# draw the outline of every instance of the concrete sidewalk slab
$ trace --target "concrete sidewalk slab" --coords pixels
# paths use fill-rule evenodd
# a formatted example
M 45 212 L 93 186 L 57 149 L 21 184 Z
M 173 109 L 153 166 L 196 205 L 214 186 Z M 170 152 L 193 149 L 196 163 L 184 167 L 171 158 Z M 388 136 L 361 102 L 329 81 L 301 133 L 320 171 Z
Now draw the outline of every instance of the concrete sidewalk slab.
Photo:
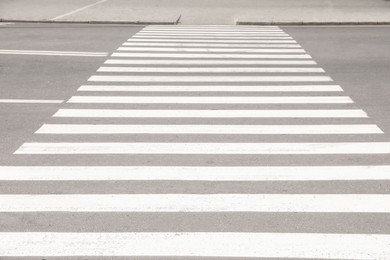
M 65 1 L 51 0 L 2 0 L 0 3 L 0 18 L 4 20 L 50 20 L 58 16 L 71 11 L 96 2 L 96 0 L 69 0 Z
M 68 22 L 118 22 L 141 23 L 174 23 L 178 21 L 183 24 L 224 24 L 249 23 L 305 23 L 309 24 L 318 23 L 346 23 L 390 23 L 390 1 L 384 0 L 275 0 L 216 0 L 212 1 L 206 0 L 142 0 L 71 0 L 67 1 L 55 0 L 3 0 L 0 4 L 0 19 L 7 20 L 31 20 L 38 21 L 42 20 Z

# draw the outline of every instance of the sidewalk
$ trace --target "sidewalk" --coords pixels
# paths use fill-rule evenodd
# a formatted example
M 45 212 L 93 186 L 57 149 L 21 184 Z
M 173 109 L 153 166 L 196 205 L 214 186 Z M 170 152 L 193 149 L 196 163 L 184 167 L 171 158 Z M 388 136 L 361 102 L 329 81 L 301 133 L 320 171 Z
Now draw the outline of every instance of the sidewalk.
M 196 1 L 190 0 L 81 0 L 3 0 L 0 4 L 0 17 L 3 21 L 12 20 L 45 21 L 68 21 L 146 23 L 174 23 L 178 22 L 182 24 L 225 24 L 248 23 L 302 23 L 306 24 L 319 23 L 340 24 L 357 23 L 390 23 L 390 1 L 386 0 L 265 0 L 200 0 Z

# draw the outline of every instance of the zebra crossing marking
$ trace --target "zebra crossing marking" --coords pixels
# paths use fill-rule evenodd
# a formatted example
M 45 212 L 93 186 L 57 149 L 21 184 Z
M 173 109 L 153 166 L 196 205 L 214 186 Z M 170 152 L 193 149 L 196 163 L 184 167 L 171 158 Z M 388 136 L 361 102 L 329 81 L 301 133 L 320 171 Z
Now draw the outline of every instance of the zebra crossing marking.
M 316 65 L 317 63 L 312 60 L 220 60 L 216 59 L 210 60 L 203 60 L 185 59 L 187 60 L 179 59 L 168 59 L 164 60 L 158 59 L 147 59 L 143 60 L 129 59 L 108 59 L 104 64 L 115 64 L 138 65 Z
M 374 234 L 341 234 L 307 233 L 268 233 L 230 232 L 134 232 L 85 233 L 57 232 L 8 232 L 0 234 L 0 256 L 44 256 L 73 256 L 77 257 L 84 256 L 99 257 L 97 256 L 172 257 L 251 257 L 283 258 L 350 259 L 365 260 L 388 259 L 390 255 L 390 235 Z
M 200 52 L 213 53 L 222 52 L 227 53 L 225 52 L 242 53 L 307 53 L 302 49 L 296 49 L 274 48 L 251 49 L 245 48 L 247 49 L 241 48 L 240 49 L 234 48 L 228 48 L 230 49 L 222 48 L 188 48 L 182 47 L 178 48 L 168 47 L 140 47 L 120 47 L 116 50 L 120 51 L 141 52 L 176 52 L 180 53 L 191 52 Z
M 254 33 L 252 32 L 241 32 L 237 33 L 233 32 L 172 32 L 174 31 L 166 32 L 151 31 L 147 32 L 141 32 L 136 35 L 139 37 L 144 37 L 142 36 L 150 37 L 148 36 L 167 37 L 173 36 L 192 37 L 196 36 L 203 37 L 230 37 L 234 38 L 239 37 L 289 37 L 289 35 L 283 32 L 271 31 Z
M 66 103 L 101 103 L 134 104 L 147 103 L 154 104 L 349 104 L 354 102 L 347 96 L 294 96 L 250 97 L 233 97 L 229 96 L 213 97 L 207 96 L 209 97 L 200 96 L 202 97 L 191 97 L 183 96 L 179 97 L 175 96 L 161 96 L 157 97 L 143 96 L 72 96 Z
M 155 34 L 153 35 L 141 34 L 139 35 L 134 35 L 133 37 L 137 39 L 142 39 L 153 38 L 160 39 L 158 38 L 164 39 L 168 38 L 173 39 L 205 39 L 225 39 L 229 40 L 234 39 L 238 39 L 245 40 L 243 39 L 252 40 L 273 39 L 275 40 L 279 39 L 292 39 L 292 37 L 283 35 L 276 35 L 248 36 L 243 36 L 221 35 L 206 35 L 202 36 L 196 35 L 180 35 L 182 34 L 172 35 L 161 34 L 159 35 Z
M 271 67 L 245 68 L 241 67 L 216 68 L 212 67 L 206 67 L 198 68 L 190 67 L 192 68 L 174 67 L 165 68 L 157 67 L 100 67 L 96 72 L 120 72 L 143 73 L 152 73 L 150 72 L 157 73 L 324 73 L 325 71 L 321 68 L 291 68 L 277 67 L 279 68 Z
M 174 33 L 195 34 L 217 34 L 221 33 L 226 34 L 258 34 L 260 35 L 266 33 L 281 33 L 285 34 L 284 30 L 278 29 L 262 29 L 252 30 L 248 29 L 244 30 L 220 29 L 207 29 L 209 30 L 201 29 L 155 29 L 151 28 L 153 29 L 146 29 L 139 33 L 168 33 L 166 34 Z
M 134 92 L 341 92 L 344 90 L 338 85 L 265 85 L 249 86 L 241 85 L 237 86 L 225 85 L 197 85 L 193 86 L 183 85 L 149 85 L 145 86 L 141 85 L 82 85 L 77 91 L 104 91 L 111 92 L 109 91 Z
M 368 118 L 367 113 L 360 109 L 328 109 L 322 110 L 318 109 L 306 110 L 255 110 L 187 110 L 161 109 L 157 110 L 153 109 L 148 110 L 138 109 L 59 109 L 52 117 L 86 117 L 97 118 L 101 117 L 124 118 L 200 118 Z
M 328 76 L 223 76 L 219 75 L 211 76 L 182 76 L 182 75 L 174 77 L 170 76 L 156 76 L 152 75 L 144 76 L 125 76 L 93 75 L 87 81 L 114 82 L 179 82 L 192 82 L 196 83 L 205 82 L 330 82 L 334 80 Z
M 219 167 L 214 166 L 212 167 L 159 166 L 0 166 L 0 181 L 113 181 L 131 181 L 165 180 L 176 181 L 244 181 L 248 182 L 265 181 L 336 181 L 379 180 L 390 180 L 390 165 L 371 165 L 367 166 L 287 166 L 257 167 L 253 166 Z
M 102 142 L 88 143 L 74 143 L 68 142 L 54 143 L 42 143 L 24 143 L 14 154 L 187 154 L 222 155 L 226 154 L 239 155 L 248 155 L 252 154 L 263 155 L 276 155 L 333 154 L 390 154 L 390 142 L 353 142 L 345 143 L 341 142 L 333 143 L 328 142 L 310 143 L 127 143 L 123 142 L 119 143 Z
M 71 194 L 27 195 L 14 194 L 10 195 L 0 195 L 0 212 L 275 212 L 345 213 L 390 213 L 390 195 L 364 194 L 254 194 Z
M 224 53 L 164 53 L 142 52 L 133 52 L 135 53 L 130 52 L 126 53 L 127 52 L 114 52 L 110 57 L 121 57 L 154 58 L 205 58 L 209 59 L 213 58 L 222 59 L 311 59 L 311 56 L 307 54 L 250 54 Z
M 150 42 L 126 42 L 122 45 L 125 46 L 155 46 L 178 47 L 211 47 L 216 48 L 214 47 L 227 48 L 301 48 L 301 45 L 297 44 L 287 44 L 289 43 L 283 44 L 272 43 L 264 44 L 239 44 L 217 43 L 172 43 Z
M 100 124 L 45 124 L 35 132 L 38 134 L 255 134 L 274 135 L 305 134 L 309 135 L 318 134 L 384 134 L 376 125 L 362 124 L 357 125 L 352 124 L 348 125 L 264 125 L 136 125 L 132 124 L 128 125 L 108 124 L 104 125 Z
M 264 39 L 252 40 L 248 39 L 244 40 L 224 39 L 207 39 L 209 40 L 193 38 L 195 39 L 186 39 L 174 38 L 176 39 L 168 38 L 153 39 L 145 38 L 146 39 L 129 38 L 126 43 L 133 42 L 160 42 L 167 43 L 165 42 L 188 43 L 219 43 L 240 44 L 255 44 L 268 43 L 266 44 L 275 43 L 297 43 L 296 41 L 291 38 L 287 39 Z
M 48 155 L 75 159 L 76 165 L 88 158 L 118 158 L 114 155 L 208 155 L 210 160 L 221 155 L 303 155 L 309 157 L 313 155 L 330 155 L 387 156 L 390 152 L 390 142 L 379 141 L 359 142 L 341 142 L 344 135 L 357 135 L 373 140 L 384 132 L 376 125 L 367 122 L 368 115 L 364 110 L 351 108 L 351 97 L 319 92 L 342 92 L 342 87 L 330 83 L 331 77 L 310 73 L 325 73 L 322 68 L 307 66 L 317 64 L 292 37 L 276 26 L 149 26 L 123 44 L 105 63 L 130 66 L 103 66 L 89 80 L 91 84 L 82 85 L 78 91 L 119 92 L 148 92 L 143 94 L 119 93 L 91 93 L 91 96 L 77 95 L 68 100 L 67 108 L 60 109 L 53 115 L 56 123 L 45 124 L 35 132 L 40 139 L 48 138 L 49 142 L 26 142 L 14 153 L 19 156 L 26 155 L 31 157 Z M 345 181 L 354 185 L 361 181 L 390 181 L 390 165 L 358 165 L 332 166 L 323 160 L 324 166 L 305 166 L 292 164 L 288 166 L 247 166 L 245 161 L 239 166 L 180 166 L 180 160 L 173 165 L 150 166 L 149 162 L 142 166 L 0 166 L 0 181 L 20 182 L 20 185 L 35 185 L 34 181 L 55 181 L 54 186 L 66 185 L 66 181 L 148 181 L 173 181 L 180 188 L 199 182 L 208 182 L 210 191 L 191 194 L 186 191 L 169 195 L 167 190 L 143 194 L 115 194 L 119 191 L 114 188 L 111 194 L 44 194 L 25 194 L 15 191 L 11 194 L 0 194 L 0 212 L 4 214 L 39 214 L 50 221 L 50 214 L 71 214 L 78 218 L 80 213 L 99 214 L 159 214 L 163 213 L 182 214 L 189 218 L 194 214 L 232 213 L 280 216 L 284 213 L 321 216 L 325 214 L 390 214 L 390 194 L 356 194 L 363 191 L 341 194 L 324 193 L 320 194 L 305 194 L 305 188 L 288 195 L 284 189 L 281 194 L 217 193 L 211 188 L 229 182 L 243 182 L 255 185 L 274 185 L 260 182 L 292 182 L 296 185 L 311 185 L 310 182 Z M 362 235 L 358 226 L 350 234 L 324 233 L 278 233 L 274 227 L 269 228 L 273 233 L 247 233 L 239 227 L 237 232 L 131 232 L 106 232 L 74 233 L 74 226 L 62 232 L 0 232 L 0 256 L 23 257 L 116 257 L 238 257 L 348 259 L 390 259 L 390 235 L 368 234 Z M 136 134 L 210 134 L 249 135 L 254 134 L 275 135 L 319 135 L 318 142 L 259 142 L 255 143 L 215 142 L 199 143 L 197 139 L 192 142 L 106 142 L 105 138 L 96 142 L 83 142 L 93 135 L 113 135 Z M 299 124 L 249 124 L 229 124 L 230 119 L 299 119 Z M 209 119 L 206 124 L 195 124 L 190 119 L 184 124 L 173 124 L 157 118 L 171 119 L 186 118 Z M 250 92 L 311 92 L 301 95 L 249 96 Z M 279 109 L 244 109 L 246 104 L 273 104 Z M 307 73 L 298 75 L 264 75 L 240 76 L 232 73 Z M 312 119 L 339 119 L 352 119 L 343 124 L 325 122 L 313 124 Z M 177 92 L 201 92 L 205 96 L 183 95 L 157 95 L 168 91 Z M 199 104 L 229 105 L 235 109 L 211 109 L 206 106 L 199 108 Z M 197 109 L 172 109 L 173 104 L 198 104 Z M 323 135 L 337 137 L 337 142 L 321 142 Z M 51 142 L 68 138 L 87 138 L 77 142 Z M 225 119 L 224 124 L 210 124 L 211 119 Z M 215 92 L 239 92 L 234 96 L 221 93 L 216 96 Z M 322 109 L 330 104 L 338 104 L 335 109 Z M 307 104 L 322 104 L 308 109 L 304 109 Z M 152 73 L 173 73 L 169 76 L 153 75 Z M 254 67 L 237 67 L 242 65 L 271 65 Z M 226 76 L 210 75 L 214 73 L 230 73 Z M 164 109 L 146 109 L 149 105 Z M 173 67 L 172 65 L 185 65 L 190 67 Z M 207 72 L 208 76 L 194 75 Z M 284 109 L 293 106 L 301 109 Z M 163 68 L 156 65 L 171 65 Z M 193 73 L 186 76 L 179 73 Z

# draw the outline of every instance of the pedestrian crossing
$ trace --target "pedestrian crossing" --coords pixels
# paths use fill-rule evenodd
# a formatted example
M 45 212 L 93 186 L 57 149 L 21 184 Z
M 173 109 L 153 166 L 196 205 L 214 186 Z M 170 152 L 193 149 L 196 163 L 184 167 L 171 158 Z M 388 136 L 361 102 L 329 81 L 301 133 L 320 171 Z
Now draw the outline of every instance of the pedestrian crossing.
M 0 193 L 0 257 L 15 257 L 26 259 L 34 257 L 85 258 L 120 258 L 198 259 L 213 258 L 230 259 L 256 258 L 305 259 L 390 259 L 390 192 L 390 143 L 385 134 L 337 83 L 312 58 L 288 33 L 276 26 L 171 26 L 153 25 L 144 28 L 118 48 L 72 97 L 22 145 L 15 151 L 14 156 L 32 162 L 39 157 L 41 164 L 0 166 L 0 187 L 8 187 Z

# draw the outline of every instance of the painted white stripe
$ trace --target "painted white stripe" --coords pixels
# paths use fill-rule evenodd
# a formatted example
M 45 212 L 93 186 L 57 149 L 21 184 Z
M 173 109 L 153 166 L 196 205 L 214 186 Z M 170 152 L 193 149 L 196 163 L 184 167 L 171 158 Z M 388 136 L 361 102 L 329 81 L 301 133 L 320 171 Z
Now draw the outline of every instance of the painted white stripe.
M 273 25 L 228 25 L 224 24 L 206 25 L 185 25 L 181 24 L 173 25 L 159 25 L 155 24 L 157 25 L 150 25 L 146 27 L 149 28 L 234 28 L 238 29 L 243 28 L 279 28 L 279 26 Z
M 250 44 L 271 43 L 297 43 L 294 39 L 286 40 L 237 40 L 220 40 L 216 39 L 212 40 L 202 40 L 194 39 L 190 40 L 182 39 L 163 39 L 165 38 L 159 39 L 137 39 L 131 38 L 126 42 L 177 42 L 198 43 L 241 43 Z
M 165 34 L 165 33 L 169 34 L 171 33 L 178 34 L 176 33 L 193 34 L 220 34 L 218 33 L 225 34 L 253 34 L 274 33 L 278 34 L 281 33 L 285 33 L 283 30 L 274 28 L 264 29 L 251 30 L 249 29 L 244 30 L 220 29 L 212 29 L 214 28 L 208 29 L 164 29 L 150 28 L 146 28 L 137 33 L 160 33 Z
M 105 181 L 116 180 L 121 181 L 132 180 L 139 181 L 160 180 L 183 181 L 321 181 L 362 180 L 390 180 L 390 165 L 382 166 L 336 166 L 314 167 L 177 167 L 152 167 L 102 166 L 93 167 L 89 166 L 0 166 L 0 181 Z
M 206 154 L 260 154 L 268 155 L 271 154 L 284 154 L 288 155 L 299 154 L 361 154 L 390 154 L 390 142 L 365 142 L 335 143 L 321 143 L 24 143 L 14 154 L 112 154 Z
M 185 38 L 190 37 L 197 37 L 204 38 L 202 37 L 213 38 L 228 38 L 232 39 L 249 38 L 268 37 L 276 37 L 274 38 L 283 37 L 290 37 L 288 34 L 284 33 L 260 33 L 252 34 L 244 33 L 238 34 L 216 33 L 209 34 L 205 33 L 144 33 L 140 32 L 133 36 L 134 37 L 138 38 L 139 37 L 181 37 Z
M 239 59 L 237 58 L 244 59 L 311 59 L 311 56 L 307 54 L 251 54 L 247 54 L 227 53 L 229 54 L 221 53 L 154 53 L 146 52 L 142 53 L 140 52 L 132 53 L 118 52 L 112 53 L 112 57 L 127 57 L 150 58 L 204 58 L 211 59 L 209 58 L 230 59 Z
M 50 20 L 58 20 L 70 15 L 74 14 L 89 8 L 100 4 L 109 0 L 101 0 L 96 2 L 92 4 L 90 4 L 88 5 L 66 13 L 53 18 Z
M 339 92 L 343 91 L 341 87 L 337 85 L 274 85 L 266 86 L 262 85 L 256 86 L 233 86 L 225 85 L 227 86 L 215 85 L 189 86 L 188 85 L 176 86 L 169 85 L 165 86 L 161 85 L 136 86 L 132 85 L 82 85 L 77 91 L 118 91 L 141 92 Z
M 216 48 L 171 48 L 167 47 L 163 48 L 147 47 L 120 47 L 116 50 L 120 51 L 141 52 L 183 52 L 183 53 L 187 52 L 191 52 L 220 53 L 218 52 L 229 53 L 231 52 L 236 53 L 305 53 L 304 49 L 244 49 L 240 49 L 234 48 L 236 49 Z
M 162 46 L 183 47 L 211 47 L 232 48 L 301 48 L 301 45 L 297 44 L 243 44 L 239 44 L 217 43 L 174 43 L 144 42 L 126 42 L 122 45 L 127 46 L 157 46 L 164 47 Z
M 193 32 L 210 33 L 227 32 L 236 33 L 240 33 L 245 32 L 243 33 L 249 32 L 253 33 L 260 32 L 284 32 L 283 30 L 276 28 L 264 28 L 254 29 L 246 28 L 248 29 L 230 28 L 201 28 L 203 29 L 197 28 L 149 28 L 145 28 L 141 31 L 144 32 L 188 32 L 192 33 Z
M 18 233 L 10 232 L 2 232 L 0 236 L 0 256 L 55 257 L 67 256 L 84 257 L 116 256 L 123 257 L 159 257 L 171 259 L 177 257 L 216 257 L 225 259 L 230 257 L 239 258 L 277 258 L 288 259 L 292 258 L 313 259 L 346 259 L 367 260 L 390 259 L 390 235 L 376 234 L 332 234 L 310 233 L 247 233 L 241 232 L 237 233 L 221 232 L 167 233 L 161 232 L 149 233 L 145 232 L 135 233 L 92 233 L 22 232 Z
M 349 213 L 390 213 L 390 195 L 364 194 L 328 194 L 324 195 L 310 194 L 130 194 L 106 194 L 102 195 L 98 194 L 94 195 L 87 194 L 53 195 L 18 195 L 0 195 L 0 212 L 45 212 L 49 211 L 64 212 L 326 212 Z
M 138 65 L 316 65 L 317 63 L 312 60 L 215 60 L 217 59 L 211 60 L 201 60 L 187 59 L 185 60 L 181 59 L 177 60 L 171 59 L 166 60 L 160 59 L 110 59 L 105 61 L 105 64 L 115 64 Z
M 274 32 L 254 33 L 256 34 L 250 33 L 241 33 L 237 34 L 225 33 L 171 33 L 165 32 L 167 33 L 161 32 L 163 33 L 153 32 L 149 33 L 145 32 L 141 32 L 134 35 L 137 37 L 145 37 L 143 36 L 150 37 L 148 36 L 157 37 L 168 37 L 172 36 L 179 37 L 188 37 L 186 36 L 192 37 L 196 36 L 205 37 L 223 37 L 227 38 L 246 37 L 289 37 L 289 35 L 285 33 L 278 32 Z
M 196 37 L 205 38 L 221 38 L 219 37 L 225 38 L 229 38 L 233 39 L 238 38 L 251 38 L 274 37 L 278 38 L 279 37 L 287 37 L 292 38 L 290 35 L 282 31 L 283 32 L 271 32 L 249 33 L 249 34 L 244 32 L 237 34 L 231 34 L 222 32 L 220 33 L 207 33 L 203 34 L 200 32 L 188 32 L 190 33 L 180 32 L 177 33 L 173 32 L 165 32 L 157 33 L 159 32 L 154 33 L 142 32 L 142 31 L 132 36 L 131 38 L 144 37 L 160 37 L 164 38 L 175 37 L 185 37 L 198 38 Z
M 200 82 L 264 82 L 329 82 L 333 81 L 330 77 L 326 76 L 157 76 L 151 75 L 149 76 L 91 76 L 87 81 L 104 82 Z
M 151 110 L 129 109 L 59 109 L 52 117 L 79 117 L 102 118 L 367 118 L 368 116 L 363 110 L 357 109 L 352 109 L 308 110 Z
M 6 50 L 2 49 L 1 51 L 0 49 L 0 54 L 21 55 L 36 55 L 57 56 L 79 56 L 84 57 L 82 56 L 91 57 L 104 57 L 108 55 L 108 53 L 104 52 L 79 52 L 59 51 L 46 51 L 26 50 Z
M 283 30 L 280 28 L 275 26 L 269 27 L 255 27 L 247 26 L 243 27 L 231 26 L 232 27 L 226 26 L 227 27 L 219 26 L 207 26 L 203 27 L 193 26 L 184 27 L 178 26 L 173 26 L 167 27 L 169 26 L 162 26 L 152 25 L 144 28 L 142 29 L 145 30 L 190 30 L 188 31 L 195 30 L 206 30 L 204 31 L 211 30 L 227 30 L 240 31 L 251 30 L 249 31 L 258 30 Z
M 56 104 L 63 103 L 63 100 L 43 100 L 25 99 L 0 99 L 0 103 L 22 103 L 35 104 L 33 103 L 40 104 L 49 104 L 51 103 Z
M 143 103 L 168 104 L 325 104 L 329 103 L 346 104 L 353 103 L 350 97 L 346 96 L 297 96 L 255 97 L 238 97 L 224 96 L 220 97 L 200 96 L 192 97 L 194 96 L 73 96 L 68 101 L 68 103 L 116 103 L 126 104 Z
M 176 34 L 197 35 L 233 35 L 258 35 L 260 36 L 264 34 L 283 34 L 288 35 L 285 31 L 278 29 L 270 29 L 248 30 L 243 30 L 221 29 L 209 29 L 205 30 L 201 29 L 178 29 L 174 30 L 160 29 L 149 29 L 147 30 L 143 30 L 136 34 L 138 35 L 141 34 L 173 34 L 178 35 Z
M 253 30 L 253 29 L 238 30 L 225 28 L 225 29 L 221 28 L 219 29 L 215 28 L 203 29 L 196 29 L 192 28 L 186 29 L 166 29 L 150 28 L 146 28 L 136 33 L 139 34 L 145 33 L 172 34 L 212 34 L 250 34 L 248 35 L 255 34 L 278 34 L 282 33 L 285 34 L 285 31 L 276 28 L 258 29 Z
M 246 28 L 254 29 L 259 28 L 279 28 L 279 26 L 273 25 L 228 25 L 224 24 L 210 25 L 186 25 L 182 24 L 168 25 L 152 24 L 154 25 L 149 25 L 145 28 L 164 28 L 168 29 L 173 28 L 233 28 L 237 29 Z
M 324 73 L 325 71 L 321 68 L 304 68 L 294 67 L 290 68 L 280 67 L 259 67 L 255 68 L 251 67 L 223 67 L 225 68 L 217 67 L 203 67 L 199 68 L 195 67 L 101 67 L 96 71 L 101 72 L 127 72 L 140 73 L 146 72 L 165 73 L 165 72 L 174 73 L 225 73 L 223 72 L 230 73 Z
M 45 124 L 35 132 L 38 134 L 264 134 L 269 135 L 310 134 L 384 134 L 376 125 L 369 124 L 334 125 L 132 125 L 113 125 L 91 124 Z
M 188 39 L 217 39 L 234 40 L 241 39 L 241 40 L 245 39 L 250 40 L 272 39 L 276 40 L 289 39 L 293 39 L 292 37 L 288 36 L 276 36 L 278 35 L 270 36 L 219 36 L 212 35 L 208 36 L 204 36 L 184 35 L 134 35 L 133 38 L 142 39 L 154 38 L 157 39 L 161 38 L 162 39 L 181 39 L 179 38 Z

